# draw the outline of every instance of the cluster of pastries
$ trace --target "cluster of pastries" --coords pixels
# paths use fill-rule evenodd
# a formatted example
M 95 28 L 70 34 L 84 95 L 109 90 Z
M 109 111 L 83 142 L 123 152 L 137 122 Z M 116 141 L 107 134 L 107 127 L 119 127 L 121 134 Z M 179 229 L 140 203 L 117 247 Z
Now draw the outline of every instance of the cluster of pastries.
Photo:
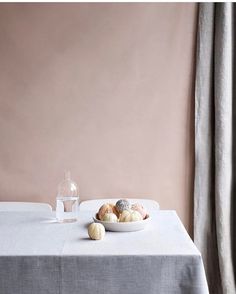
M 137 203 L 131 205 L 129 201 L 126 199 L 121 199 L 117 201 L 115 205 L 110 203 L 106 203 L 101 206 L 97 214 L 98 219 L 103 221 L 112 222 L 128 222 L 139 221 L 145 219 L 147 216 L 147 212 L 146 210 L 141 204 Z

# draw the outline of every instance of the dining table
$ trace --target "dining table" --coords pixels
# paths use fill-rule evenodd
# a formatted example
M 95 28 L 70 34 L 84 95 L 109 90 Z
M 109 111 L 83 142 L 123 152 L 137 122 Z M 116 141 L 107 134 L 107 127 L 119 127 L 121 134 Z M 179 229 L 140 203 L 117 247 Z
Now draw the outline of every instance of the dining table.
M 91 240 L 88 235 L 87 228 L 92 221 L 96 211 L 79 211 L 77 223 L 57 223 L 54 212 L 0 212 L 0 294 L 7 294 L 151 294 L 208 294 L 208 288 L 201 254 L 194 244 L 175 211 L 171 210 L 154 210 L 150 212 L 150 220 L 143 230 L 131 232 L 112 232 L 106 231 L 105 237 L 101 240 Z

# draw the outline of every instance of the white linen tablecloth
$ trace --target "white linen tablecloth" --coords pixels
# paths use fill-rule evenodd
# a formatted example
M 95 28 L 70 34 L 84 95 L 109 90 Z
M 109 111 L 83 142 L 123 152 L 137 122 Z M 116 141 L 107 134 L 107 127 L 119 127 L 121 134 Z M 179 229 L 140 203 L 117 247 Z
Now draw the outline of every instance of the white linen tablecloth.
M 162 210 L 151 213 L 151 221 L 143 231 L 133 232 L 106 232 L 105 238 L 101 241 L 93 241 L 88 238 L 87 227 L 92 220 L 93 212 L 80 212 L 79 222 L 70 224 L 60 224 L 55 222 L 54 213 L 16 212 L 0 212 L 0 294 L 7 294 L 103 294 L 166 294 L 170 293 L 197 294 L 207 294 L 208 290 L 201 255 L 191 240 L 175 212 Z

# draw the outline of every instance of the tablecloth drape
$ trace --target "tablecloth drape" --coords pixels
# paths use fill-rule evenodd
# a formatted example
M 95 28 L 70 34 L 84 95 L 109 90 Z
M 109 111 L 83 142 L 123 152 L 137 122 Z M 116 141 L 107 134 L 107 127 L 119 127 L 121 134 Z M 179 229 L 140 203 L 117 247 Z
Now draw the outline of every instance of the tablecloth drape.
M 93 241 L 88 238 L 87 231 L 87 225 L 92 219 L 92 212 L 81 212 L 79 222 L 72 224 L 59 224 L 53 221 L 53 214 L 19 213 L 0 213 L 0 293 L 7 294 L 17 293 L 24 294 L 69 294 L 77 293 L 84 294 L 116 294 L 120 293 L 131 294 L 166 294 L 170 293 L 193 294 L 204 294 L 208 293 L 204 270 L 200 254 L 188 235 L 174 211 L 162 211 L 151 214 L 152 220 L 143 231 L 125 233 L 107 232 L 105 238 L 101 241 Z

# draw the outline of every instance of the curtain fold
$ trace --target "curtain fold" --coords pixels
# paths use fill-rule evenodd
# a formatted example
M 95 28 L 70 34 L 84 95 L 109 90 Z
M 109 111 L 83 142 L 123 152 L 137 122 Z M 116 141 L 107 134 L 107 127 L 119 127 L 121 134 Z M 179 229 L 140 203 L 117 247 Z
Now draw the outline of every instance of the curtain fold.
M 208 281 L 210 293 L 218 294 L 236 294 L 234 275 L 233 256 L 236 252 L 232 250 L 233 240 L 232 219 L 233 211 L 233 159 L 233 132 L 233 122 L 232 118 L 233 102 L 233 40 L 234 16 L 233 11 L 234 5 L 230 3 L 200 3 L 199 8 L 199 15 L 197 49 L 196 81 L 195 88 L 195 172 L 194 195 L 194 241 L 202 254 Z

